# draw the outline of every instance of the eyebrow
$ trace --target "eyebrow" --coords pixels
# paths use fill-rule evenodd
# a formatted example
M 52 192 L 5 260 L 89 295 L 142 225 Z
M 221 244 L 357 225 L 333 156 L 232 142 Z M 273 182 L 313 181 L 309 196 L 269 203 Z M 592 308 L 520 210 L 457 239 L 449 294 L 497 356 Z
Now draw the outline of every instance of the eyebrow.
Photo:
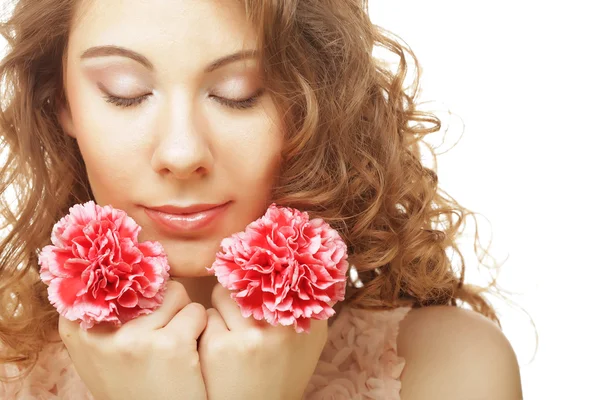
M 96 46 L 88 49 L 81 54 L 81 59 L 112 56 L 119 56 L 129 58 L 139 63 L 150 70 L 154 70 L 154 66 L 145 56 L 132 50 L 118 46 Z M 211 72 L 227 64 L 244 59 L 253 58 L 257 57 L 256 50 L 243 50 L 222 57 L 212 62 L 205 68 L 204 72 L 207 73 Z

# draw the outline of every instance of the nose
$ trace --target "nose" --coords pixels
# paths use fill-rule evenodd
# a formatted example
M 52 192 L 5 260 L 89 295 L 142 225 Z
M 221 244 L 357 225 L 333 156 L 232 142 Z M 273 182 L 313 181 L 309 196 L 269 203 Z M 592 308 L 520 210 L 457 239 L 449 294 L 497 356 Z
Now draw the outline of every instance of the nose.
M 180 98 L 179 101 L 171 101 L 169 107 L 165 107 L 157 127 L 158 133 L 158 140 L 153 153 L 151 163 L 154 170 L 158 173 L 164 175 L 170 175 L 177 179 L 188 179 L 193 177 L 206 175 L 212 169 L 214 160 L 208 133 L 209 124 L 202 123 L 200 113 L 195 114 L 193 101 L 184 100 Z M 198 125 L 202 127 L 197 129 Z

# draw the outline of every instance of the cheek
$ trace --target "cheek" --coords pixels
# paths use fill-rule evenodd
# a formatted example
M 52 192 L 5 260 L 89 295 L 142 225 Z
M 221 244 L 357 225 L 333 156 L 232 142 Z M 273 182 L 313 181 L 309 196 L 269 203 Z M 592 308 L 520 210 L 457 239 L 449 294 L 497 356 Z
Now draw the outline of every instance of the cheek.
M 235 183 L 241 187 L 249 187 L 249 190 L 255 190 L 263 192 L 270 189 L 274 176 L 277 174 L 280 162 L 280 154 L 282 146 L 281 132 L 269 123 L 258 126 L 254 129 L 247 131 L 247 134 L 237 135 L 235 146 L 229 146 L 225 154 L 227 159 L 225 166 L 228 170 L 230 176 L 236 181 Z
M 141 135 L 136 136 L 135 132 L 140 132 L 143 127 L 135 128 L 126 124 L 116 116 L 105 104 L 101 96 L 81 90 L 74 90 L 71 97 L 73 124 L 74 131 L 81 154 L 85 164 L 89 180 L 96 197 L 105 197 L 111 193 L 129 188 L 134 177 L 134 172 L 139 171 L 144 155 L 143 149 L 144 145 L 140 141 Z
M 125 194 L 129 193 L 135 180 L 134 171 L 140 171 L 136 167 L 131 157 L 126 157 L 118 151 L 118 147 L 115 149 L 103 142 L 102 145 L 94 145 L 95 140 L 88 134 L 79 146 L 85 165 L 87 174 L 92 190 L 97 201 L 101 203 L 112 203 Z
M 240 187 L 246 187 L 249 195 L 255 192 L 262 192 L 263 196 L 266 191 L 270 192 L 274 177 L 278 174 L 281 161 L 281 152 L 283 147 L 284 137 L 283 125 L 272 99 L 268 97 L 264 100 L 262 112 L 236 126 L 229 124 L 235 132 L 226 150 L 228 175 L 232 177 Z

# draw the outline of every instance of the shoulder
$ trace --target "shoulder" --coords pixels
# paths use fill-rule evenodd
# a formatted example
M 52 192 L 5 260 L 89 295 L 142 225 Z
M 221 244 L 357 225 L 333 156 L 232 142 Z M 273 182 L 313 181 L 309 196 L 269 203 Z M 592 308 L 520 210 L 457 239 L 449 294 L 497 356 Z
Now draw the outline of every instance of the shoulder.
M 402 322 L 397 339 L 398 353 L 406 359 L 406 365 L 402 377 L 402 400 L 471 399 L 510 400 L 522 399 L 519 369 L 515 354 L 510 344 L 497 325 L 485 317 L 470 310 L 447 306 L 434 306 L 413 309 Z

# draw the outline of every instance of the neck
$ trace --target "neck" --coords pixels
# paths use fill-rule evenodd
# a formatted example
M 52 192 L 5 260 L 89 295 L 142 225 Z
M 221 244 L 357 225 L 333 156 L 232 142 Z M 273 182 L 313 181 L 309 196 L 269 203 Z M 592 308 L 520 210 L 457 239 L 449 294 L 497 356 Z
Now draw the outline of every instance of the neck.
M 217 278 L 214 276 L 209 276 L 205 277 L 172 277 L 173 280 L 182 283 L 192 302 L 200 303 L 206 308 L 204 309 L 212 308 L 211 295 L 213 289 L 218 282 Z

